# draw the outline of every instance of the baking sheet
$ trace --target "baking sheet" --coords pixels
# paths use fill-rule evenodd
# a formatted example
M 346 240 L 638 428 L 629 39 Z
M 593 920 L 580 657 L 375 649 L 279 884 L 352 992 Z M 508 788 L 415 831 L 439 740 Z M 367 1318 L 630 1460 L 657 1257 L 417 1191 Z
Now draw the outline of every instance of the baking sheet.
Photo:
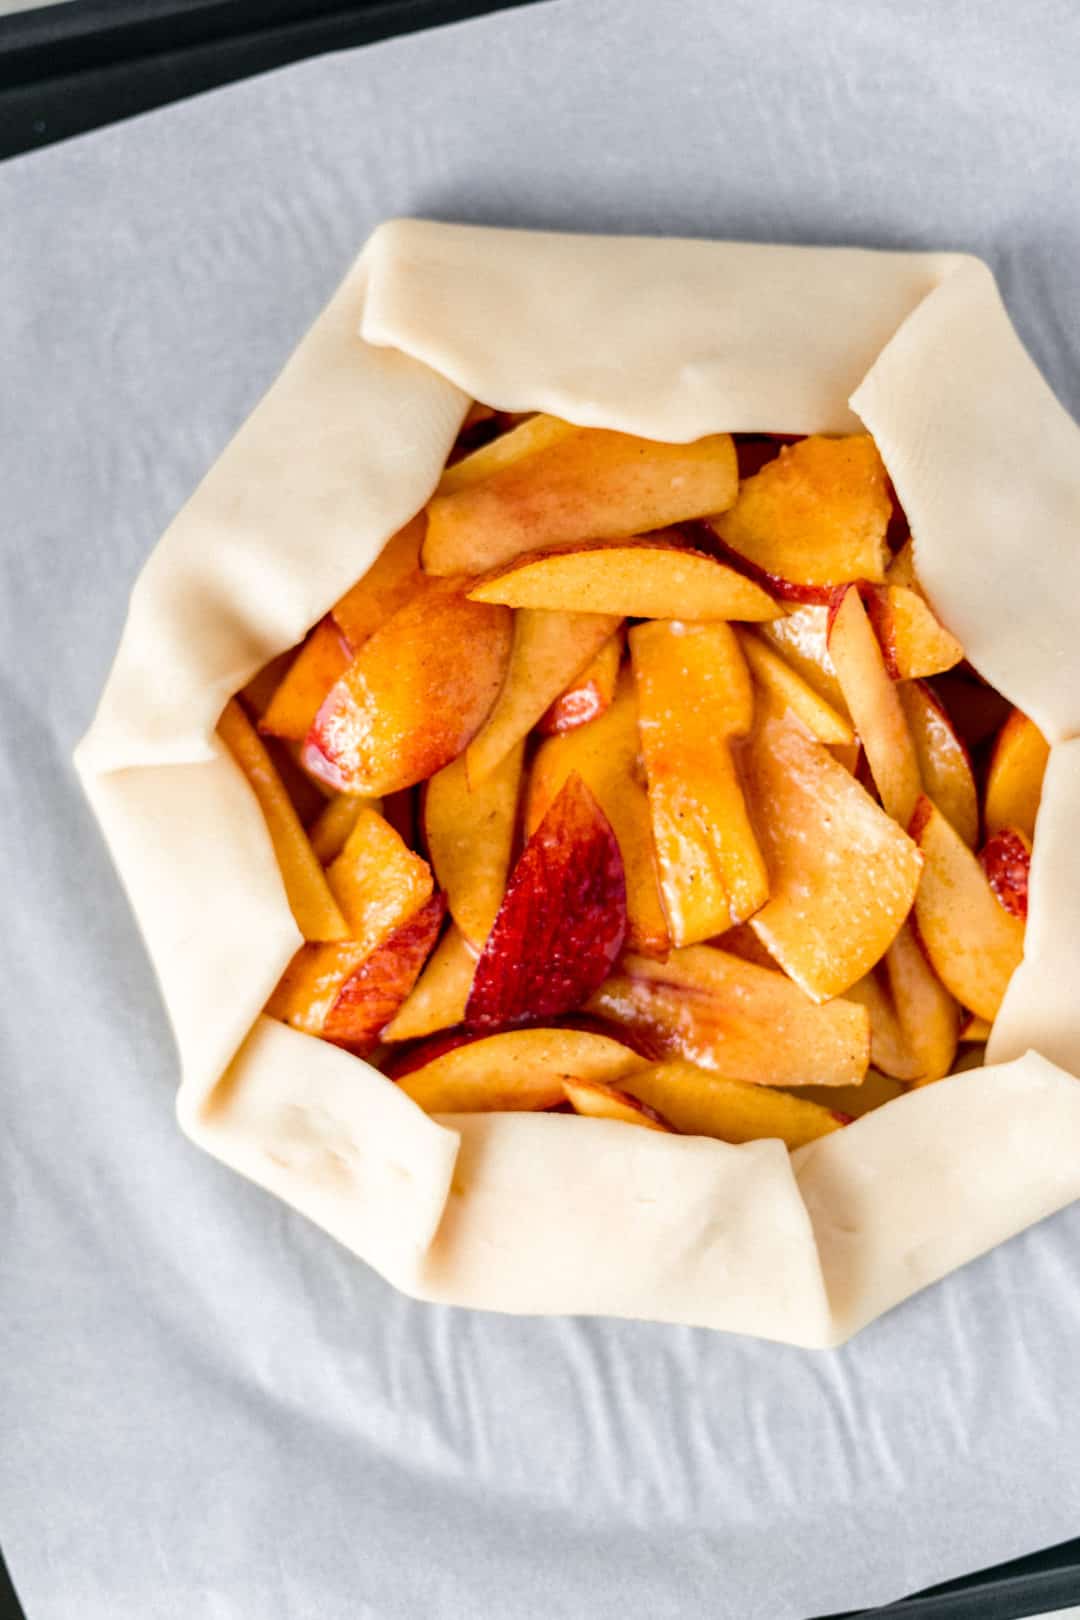
M 283 361 L 375 221 L 398 212 L 499 223 L 974 250 L 991 260 L 1020 331 L 1066 404 L 1080 405 L 1080 215 L 1073 181 L 1080 117 L 1070 85 L 1080 27 L 1063 7 L 884 5 L 686 3 L 677 11 L 624 0 L 556 0 L 550 4 L 291 68 L 0 167 L 2 344 L 0 681 L 6 894 L 0 1060 L 6 1095 L 0 1147 L 0 1534 L 32 1620 L 191 1616 L 521 1617 L 712 1614 L 778 1620 L 867 1605 L 1070 1536 L 1080 1507 L 1080 1416 L 1073 1396 L 1080 1317 L 1080 1207 L 1065 1212 L 900 1308 L 840 1352 L 808 1353 L 696 1331 L 603 1321 L 517 1320 L 423 1306 L 400 1297 L 304 1221 L 193 1150 L 174 1128 L 175 1056 L 142 948 L 68 763 L 111 661 L 131 583 L 154 540 Z

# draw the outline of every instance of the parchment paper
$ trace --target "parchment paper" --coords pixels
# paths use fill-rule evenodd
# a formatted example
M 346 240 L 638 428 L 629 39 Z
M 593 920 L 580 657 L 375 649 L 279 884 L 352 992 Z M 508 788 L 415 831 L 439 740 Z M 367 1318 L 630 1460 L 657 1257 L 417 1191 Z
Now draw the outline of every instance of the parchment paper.
M 1068 180 L 1075 137 L 1060 13 L 1010 22 L 1006 9 L 863 8 L 842 34 L 818 7 L 688 8 L 661 33 L 644 7 L 560 4 L 289 71 L 10 166 L 0 174 L 0 207 L 10 222 L 2 306 L 13 323 L 3 486 L 9 501 L 3 658 L 9 915 L 5 1053 L 2 1528 L 17 1585 L 38 1615 L 435 1615 L 722 1614 L 792 1618 L 872 1602 L 1072 1534 L 1078 1503 L 1073 1365 L 1079 1325 L 1076 1210 L 1048 1222 L 883 1319 L 847 1350 L 825 1356 L 677 1329 L 582 1321 L 515 1321 L 409 1304 L 301 1221 L 185 1146 L 171 1120 L 175 1061 L 140 946 L 65 762 L 100 687 L 133 576 L 159 532 L 277 369 L 377 217 L 408 212 L 535 224 L 974 249 L 994 263 L 1015 320 L 1043 368 L 1076 409 L 1077 219 Z M 892 129 L 874 160 L 862 132 Z

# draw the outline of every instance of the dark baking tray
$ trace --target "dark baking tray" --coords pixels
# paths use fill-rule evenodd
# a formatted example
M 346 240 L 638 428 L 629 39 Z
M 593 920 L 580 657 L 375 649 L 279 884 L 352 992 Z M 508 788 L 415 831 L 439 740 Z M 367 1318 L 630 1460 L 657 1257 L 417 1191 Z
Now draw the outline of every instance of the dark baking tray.
M 527 3 L 533 0 L 356 0 L 351 4 L 320 3 L 316 0 L 68 0 L 60 4 L 0 18 L 0 158 L 23 152 L 298 59 Z M 818 1620 L 888 1620 L 1020 1620 L 1080 1603 L 1080 1539 L 936 1588 L 884 1608 Z M 0 1557 L 0 1612 L 20 1614 Z

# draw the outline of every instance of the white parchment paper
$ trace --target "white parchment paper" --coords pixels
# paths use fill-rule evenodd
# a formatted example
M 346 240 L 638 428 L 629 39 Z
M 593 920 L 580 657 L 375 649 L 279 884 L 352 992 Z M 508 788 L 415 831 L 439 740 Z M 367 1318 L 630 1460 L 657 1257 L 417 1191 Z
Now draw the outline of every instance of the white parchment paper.
M 496 223 L 974 250 L 992 262 L 1022 336 L 1067 404 L 1080 400 L 1080 219 L 1073 174 L 1080 125 L 1070 80 L 1080 29 L 1060 7 L 881 5 L 685 4 L 557 2 L 288 70 L 0 167 L 0 319 L 3 323 L 0 671 L 6 896 L 0 1059 L 6 1098 L 0 1145 L 0 1535 L 31 1617 L 382 1617 L 723 1616 L 784 1620 L 864 1605 L 1075 1534 L 1080 1495 L 1074 1365 L 1080 1338 L 1080 1208 L 1058 1216 L 893 1312 L 841 1352 L 811 1353 L 681 1329 L 602 1321 L 511 1319 L 424 1306 L 403 1299 L 299 1217 L 194 1152 L 173 1124 L 175 1058 L 142 949 L 67 761 L 103 681 L 133 578 L 160 531 L 262 392 L 376 220 L 402 212 Z

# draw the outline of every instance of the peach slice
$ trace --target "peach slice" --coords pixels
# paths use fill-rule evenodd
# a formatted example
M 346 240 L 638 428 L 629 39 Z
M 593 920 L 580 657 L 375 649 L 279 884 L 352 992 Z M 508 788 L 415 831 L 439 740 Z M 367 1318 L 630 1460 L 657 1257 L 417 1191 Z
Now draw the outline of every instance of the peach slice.
M 306 1033 L 347 1045 L 362 1056 L 375 1047 L 379 1034 L 407 997 L 436 939 L 446 907 L 441 895 L 433 895 L 424 906 L 371 951 L 356 942 L 305 945 L 296 953 L 267 1004 L 266 1013 Z
M 246 713 L 257 722 L 261 720 L 297 655 L 297 648 L 291 648 L 275 656 L 256 673 L 239 692 L 238 696 Z
M 913 1057 L 916 1074 L 911 1077 L 915 1083 L 922 1084 L 942 1078 L 950 1072 L 956 1053 L 959 1013 L 955 1000 L 938 978 L 927 961 L 910 926 L 906 923 L 886 952 L 883 966 L 904 1045 Z
M 326 802 L 308 831 L 314 853 L 325 867 L 341 853 L 357 819 L 363 810 L 368 808 L 381 811 L 381 800 L 339 793 Z
M 767 580 L 776 594 L 825 600 L 831 587 L 855 580 L 882 581 L 889 558 L 886 535 L 891 509 L 886 471 L 869 434 L 832 439 L 815 435 L 782 448 L 778 456 L 740 486 L 738 499 L 730 509 L 709 520 L 717 535 Z
M 830 1088 L 820 1087 L 801 1088 L 795 1095 L 799 1098 L 814 1102 L 855 1119 L 873 1111 L 904 1094 L 907 1089 L 904 1083 L 887 1076 L 871 1068 L 860 1085 Z
M 324 702 L 303 746 L 304 766 L 337 791 L 383 796 L 432 776 L 463 751 L 484 722 L 501 688 L 510 654 L 511 616 L 507 608 L 470 602 L 455 582 L 431 582 L 369 637 Z
M 743 630 L 740 634 L 740 646 L 755 680 L 774 701 L 781 711 L 789 710 L 821 741 L 829 745 L 849 747 L 855 743 L 854 731 L 848 720 L 828 702 L 779 654 L 752 632 Z
M 467 750 L 466 768 L 470 785 L 479 786 L 531 729 L 559 693 L 587 667 L 600 648 L 620 625 L 616 615 L 523 609 L 514 614 L 512 649 L 506 677 L 492 711 Z
M 332 618 L 324 618 L 315 626 L 288 669 L 259 722 L 261 732 L 297 742 L 304 740 L 323 701 L 349 665 L 351 654 L 349 644 Z
M 844 1126 L 849 1116 L 819 1103 L 759 1085 L 750 1085 L 710 1073 L 688 1062 L 675 1061 L 638 1069 L 631 1078 L 635 1096 L 660 1114 L 679 1133 L 712 1137 L 735 1144 L 776 1137 L 792 1150 Z
M 331 614 L 355 653 L 371 635 L 417 593 L 424 583 L 419 564 L 420 548 L 426 527 L 425 516 L 421 513 L 389 539 L 368 571 L 334 606 Z
M 429 525 L 423 549 L 423 565 L 430 574 L 476 574 L 493 569 L 526 551 L 598 536 L 619 539 L 726 508 L 734 500 L 738 484 L 735 453 L 730 435 L 718 434 L 687 444 L 659 443 L 607 430 L 577 428 L 482 479 L 434 498 L 429 505 Z
M 564 1095 L 576 1114 L 596 1118 L 610 1119 L 661 1132 L 670 1132 L 671 1128 L 657 1112 L 628 1093 L 607 1082 L 595 1080 L 568 1079 L 563 1082 Z
M 458 928 L 451 926 L 429 959 L 414 987 L 394 1018 L 381 1032 L 381 1039 L 392 1042 L 410 1040 L 459 1025 L 463 1018 L 475 970 L 476 958 Z
M 751 724 L 754 703 L 750 677 L 736 636 L 729 624 L 654 621 L 632 628 L 629 638 L 638 702 L 640 739 L 648 783 L 648 798 L 663 901 L 673 942 L 680 946 L 700 942 L 749 917 L 768 897 L 768 877 L 747 812 L 728 740 L 746 734 Z
M 866 594 L 867 609 L 885 658 L 886 666 L 894 679 L 920 678 L 935 675 L 951 669 L 963 659 L 963 647 L 939 621 L 922 595 L 913 588 L 889 584 L 868 590 Z
M 554 735 L 580 726 L 595 718 L 609 708 L 615 696 L 624 643 L 623 635 L 619 631 L 605 641 L 593 659 L 550 705 L 537 723 L 536 730 L 541 735 Z
M 1026 920 L 1028 908 L 1028 892 L 1031 857 L 1031 841 L 1016 828 L 1002 827 L 991 835 L 980 854 L 979 858 L 995 896 L 1008 913 Z
M 604 978 L 622 947 L 626 932 L 626 890 L 620 849 L 609 822 L 579 774 L 570 776 L 525 847 L 512 872 L 502 903 L 478 960 L 464 1023 L 472 1029 L 491 1029 L 558 1016 L 575 1008 Z
M 769 951 L 802 990 L 818 1002 L 840 994 L 868 972 L 894 938 L 912 905 L 922 862 L 912 842 L 822 744 L 791 723 L 765 713 L 745 746 L 742 761 L 747 800 L 770 877 L 770 898 L 750 923 Z
M 921 943 L 937 976 L 962 1005 L 991 1022 L 996 1016 L 1008 984 L 1023 955 L 1024 923 L 1001 906 L 979 861 L 940 811 L 925 796 L 921 797 L 909 828 L 924 857 L 924 869 L 915 902 L 914 915 Z
M 979 815 L 977 792 L 971 759 L 945 708 L 931 687 L 921 680 L 911 680 L 899 685 L 897 689 L 915 748 L 921 780 L 928 795 L 953 825 L 967 844 L 974 846 L 978 837 Z
M 1014 827 L 1029 839 L 1033 838 L 1036 818 L 1049 751 L 1048 744 L 1036 725 L 1015 707 L 998 733 L 989 762 L 985 793 L 985 822 L 988 835 L 1008 826 Z
M 896 686 L 889 675 L 880 646 L 856 587 L 848 586 L 833 607 L 829 629 L 829 652 L 885 812 L 906 827 L 922 788 L 917 754 Z
M 360 811 L 342 850 L 325 872 L 330 888 L 348 924 L 350 940 L 369 952 L 424 905 L 433 892 L 432 871 L 424 860 L 408 848 L 397 833 L 376 810 L 366 807 Z
M 902 1081 L 912 1081 L 920 1077 L 922 1070 L 920 1062 L 908 1045 L 890 994 L 873 971 L 845 991 L 845 999 L 866 1006 L 870 1021 L 870 1061 L 874 1068 L 892 1078 Z
M 530 837 L 571 773 L 578 772 L 593 794 L 614 831 L 623 860 L 627 898 L 628 927 L 627 944 L 637 952 L 663 957 L 671 944 L 661 900 L 649 809 L 638 759 L 639 744 L 636 700 L 631 672 L 627 669 L 621 674 L 611 708 L 587 724 L 544 741 L 536 753 L 530 775 L 526 806 L 525 833 Z
M 618 543 L 598 541 L 558 550 L 535 551 L 521 555 L 471 588 L 469 599 L 523 608 L 597 612 L 653 619 L 738 620 L 768 620 L 780 611 L 766 591 L 739 572 L 703 552 L 691 549 L 669 531 Z
M 438 498 L 478 484 L 544 450 L 572 437 L 580 431 L 572 424 L 550 415 L 538 414 L 530 417 L 508 432 L 501 434 L 445 468 L 436 491 Z
M 477 950 L 482 949 L 503 900 L 514 838 L 525 742 L 518 741 L 481 785 L 470 788 L 463 755 L 429 780 L 423 795 L 423 823 L 427 848 L 439 886 L 445 891 L 450 912 L 463 936 Z
M 847 717 L 843 695 L 828 649 L 828 629 L 829 609 L 827 604 L 806 604 L 797 607 L 782 616 L 757 626 L 755 632 L 793 668 L 835 711 Z
M 501 1033 L 459 1044 L 399 1077 L 399 1088 L 429 1113 L 535 1110 L 552 1108 L 564 1101 L 564 1081 L 619 1081 L 642 1067 L 642 1060 L 622 1042 L 602 1035 L 569 1029 L 531 1028 Z
M 694 946 L 672 952 L 665 964 L 632 955 L 625 956 L 617 972 L 601 985 L 586 1004 L 586 1010 L 624 1028 L 642 1049 L 657 1057 L 679 1057 L 748 1083 L 786 1085 L 856 1083 L 864 1076 L 870 1056 L 870 1024 L 866 1008 L 841 999 L 815 1006 L 782 972 L 771 971 L 709 946 Z
M 349 930 L 290 798 L 264 744 L 236 699 L 225 705 L 217 730 L 253 789 L 266 822 L 292 914 L 305 939 L 319 941 L 345 940 Z
M 900 548 L 894 555 L 886 570 L 885 583 L 889 585 L 906 587 L 917 591 L 920 589 L 915 569 L 913 543 L 909 535 Z

